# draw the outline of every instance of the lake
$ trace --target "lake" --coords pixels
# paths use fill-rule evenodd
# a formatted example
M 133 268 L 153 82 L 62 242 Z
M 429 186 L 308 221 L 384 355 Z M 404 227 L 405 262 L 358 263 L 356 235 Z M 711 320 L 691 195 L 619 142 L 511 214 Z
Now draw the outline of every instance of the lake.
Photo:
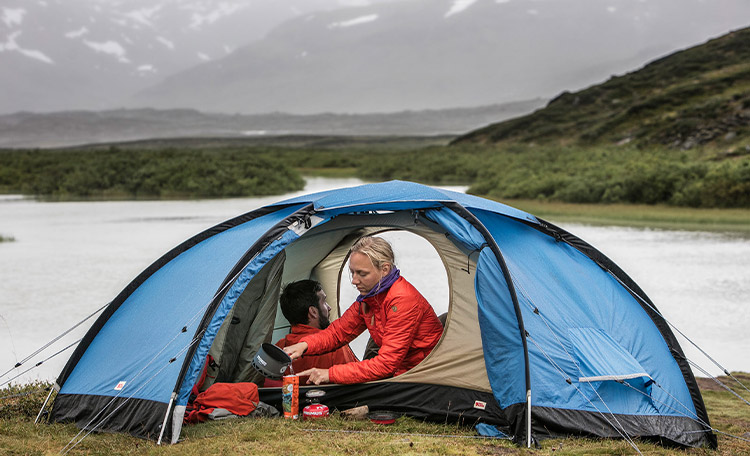
M 300 194 L 360 184 L 360 180 L 311 178 L 302 192 L 274 197 L 178 201 L 42 202 L 11 195 L 0 196 L 0 235 L 16 238 L 14 242 L 0 243 L 0 374 L 113 299 L 135 276 L 176 245 L 211 226 L 264 205 Z M 738 235 L 593 226 L 559 223 L 562 227 L 590 243 L 612 259 L 642 287 L 666 318 L 728 370 L 750 371 L 750 343 L 745 326 L 750 320 L 750 239 Z M 399 267 L 441 313 L 447 309 L 447 284 L 436 255 L 421 238 L 405 233 L 392 233 L 387 236 L 394 243 Z M 54 379 L 73 350 L 69 350 L 16 379 L 14 383 L 38 379 Z M 0 379 L 0 384 L 80 338 L 92 323 L 90 319 L 40 356 Z M 721 373 L 683 338 L 678 336 L 686 355 L 714 374 Z M 342 292 L 342 309 L 354 299 L 357 292 L 346 284 Z M 355 352 L 361 352 L 364 342 L 355 340 Z

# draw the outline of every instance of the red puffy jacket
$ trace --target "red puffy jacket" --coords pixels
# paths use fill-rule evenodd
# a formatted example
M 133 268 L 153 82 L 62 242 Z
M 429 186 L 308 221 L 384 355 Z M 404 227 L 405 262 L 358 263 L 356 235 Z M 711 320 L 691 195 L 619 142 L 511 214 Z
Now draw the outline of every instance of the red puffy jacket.
M 442 335 L 443 327 L 433 309 L 427 301 L 408 281 L 401 277 L 387 290 L 360 303 L 356 302 L 339 318 L 325 330 L 301 339 L 308 344 L 307 354 L 327 353 L 351 342 L 367 328 L 374 341 L 380 348 L 376 357 L 359 362 L 333 366 L 329 370 L 329 378 L 332 383 L 348 384 L 365 382 L 402 374 L 418 364 L 430 353 Z

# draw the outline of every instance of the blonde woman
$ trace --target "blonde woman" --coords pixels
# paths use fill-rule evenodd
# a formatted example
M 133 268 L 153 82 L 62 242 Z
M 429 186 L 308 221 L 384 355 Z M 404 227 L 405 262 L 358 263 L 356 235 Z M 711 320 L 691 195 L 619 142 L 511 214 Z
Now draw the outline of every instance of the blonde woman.
M 427 301 L 400 273 L 395 264 L 393 249 L 387 241 L 379 237 L 365 236 L 356 241 L 350 249 L 349 264 L 352 285 L 356 287 L 360 294 L 352 306 L 325 330 L 301 339 L 299 343 L 283 348 L 294 360 L 306 354 L 316 355 L 333 351 L 349 343 L 367 329 L 375 343 L 380 347 L 378 354 L 373 358 L 353 363 L 333 366 L 329 369 L 311 368 L 297 375 L 309 377 L 307 384 L 333 383 L 348 384 L 365 382 L 400 375 L 418 364 L 431 352 L 441 336 L 443 327 L 432 307 Z

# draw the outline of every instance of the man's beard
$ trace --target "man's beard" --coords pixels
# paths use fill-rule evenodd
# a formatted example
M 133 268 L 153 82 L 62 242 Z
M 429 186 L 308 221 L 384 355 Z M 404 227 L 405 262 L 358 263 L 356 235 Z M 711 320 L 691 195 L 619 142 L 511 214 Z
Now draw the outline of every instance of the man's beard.
M 322 313 L 319 317 L 319 321 L 318 322 L 321 330 L 323 330 L 327 328 L 330 324 L 330 320 L 329 320 L 328 316 L 323 316 Z

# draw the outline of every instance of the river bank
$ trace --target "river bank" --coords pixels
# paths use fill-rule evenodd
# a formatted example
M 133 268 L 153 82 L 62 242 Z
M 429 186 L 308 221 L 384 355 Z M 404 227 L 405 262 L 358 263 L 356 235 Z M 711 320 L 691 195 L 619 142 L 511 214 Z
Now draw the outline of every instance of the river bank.
M 624 204 L 586 204 L 517 199 L 501 200 L 501 202 L 520 209 L 546 220 L 602 226 L 620 226 L 657 229 L 738 233 L 750 236 L 750 209 L 726 208 L 691 208 L 660 205 Z

